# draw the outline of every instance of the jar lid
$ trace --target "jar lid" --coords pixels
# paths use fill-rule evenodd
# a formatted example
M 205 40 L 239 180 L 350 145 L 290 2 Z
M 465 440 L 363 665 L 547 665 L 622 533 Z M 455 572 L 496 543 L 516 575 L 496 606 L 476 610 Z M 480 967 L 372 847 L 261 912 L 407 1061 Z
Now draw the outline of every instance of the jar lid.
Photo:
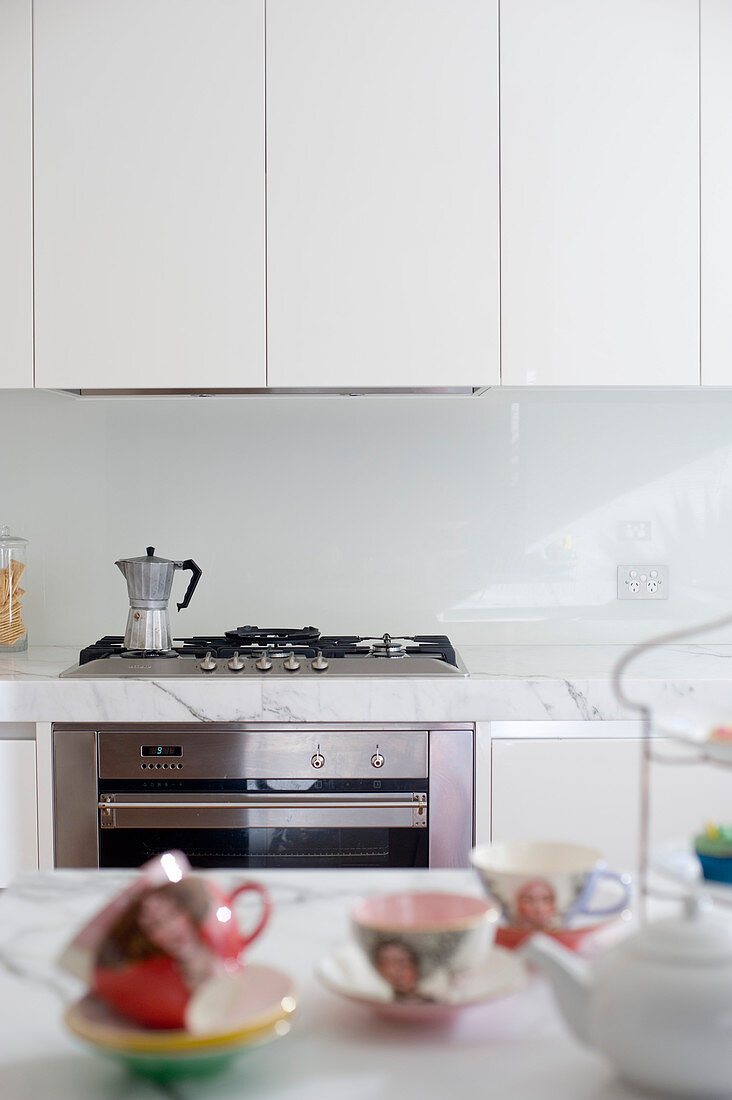
M 0 546 L 7 547 L 17 546 L 18 547 L 27 545 L 28 540 L 24 538 L 10 534 L 10 528 L 6 525 L 2 525 L 0 528 Z

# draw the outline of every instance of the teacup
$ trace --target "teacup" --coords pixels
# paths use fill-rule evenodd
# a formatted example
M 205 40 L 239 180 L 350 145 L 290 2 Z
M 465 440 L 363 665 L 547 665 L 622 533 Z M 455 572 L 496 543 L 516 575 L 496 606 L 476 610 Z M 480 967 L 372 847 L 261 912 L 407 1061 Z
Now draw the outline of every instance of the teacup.
M 270 916 L 271 902 L 267 890 L 256 882 L 245 882 L 226 894 L 208 879 L 184 873 L 187 868 L 177 862 L 167 881 L 147 883 L 130 897 L 106 928 L 96 950 L 92 974 L 92 991 L 120 1013 L 142 1025 L 154 1028 L 183 1028 L 186 1024 L 186 1012 L 196 993 L 212 980 L 239 972 L 243 964 L 242 953 L 264 929 Z M 263 908 L 255 927 L 248 933 L 241 932 L 234 914 L 234 900 L 245 892 L 257 892 Z
M 548 841 L 522 841 L 482 845 L 473 849 L 470 858 L 486 889 L 501 906 L 505 923 L 513 928 L 531 931 L 544 931 L 567 926 L 580 915 L 598 918 L 614 916 L 627 908 L 630 900 L 630 876 L 607 870 L 601 852 L 593 848 L 571 843 Z M 591 907 L 590 900 L 599 882 L 610 879 L 621 891 L 616 903 L 610 906 Z
M 498 913 L 485 899 L 445 893 L 404 893 L 374 896 L 360 900 L 351 910 L 351 924 L 353 935 L 375 971 L 391 989 L 395 1000 L 425 1001 L 439 999 L 452 979 L 481 961 L 494 939 Z

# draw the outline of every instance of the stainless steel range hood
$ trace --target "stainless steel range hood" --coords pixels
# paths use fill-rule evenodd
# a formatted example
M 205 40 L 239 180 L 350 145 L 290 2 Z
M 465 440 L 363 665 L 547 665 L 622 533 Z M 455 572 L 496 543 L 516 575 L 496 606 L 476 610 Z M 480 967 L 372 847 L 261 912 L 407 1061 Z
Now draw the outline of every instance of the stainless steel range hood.
M 420 396 L 475 396 L 486 392 L 491 387 L 400 387 L 378 388 L 361 387 L 339 388 L 259 388 L 163 389 L 66 389 L 54 391 L 67 396 L 79 398 L 149 398 L 192 397 L 197 398 L 267 396 L 343 396 L 347 397 Z

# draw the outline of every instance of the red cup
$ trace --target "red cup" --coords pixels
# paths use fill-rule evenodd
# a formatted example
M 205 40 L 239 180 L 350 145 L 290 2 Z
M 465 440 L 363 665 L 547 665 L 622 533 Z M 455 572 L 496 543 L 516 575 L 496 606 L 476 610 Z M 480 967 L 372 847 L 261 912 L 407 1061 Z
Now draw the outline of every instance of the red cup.
M 192 875 L 186 875 L 177 880 L 146 888 L 135 897 L 108 929 L 97 953 L 92 986 L 95 993 L 123 1015 L 150 1028 L 184 1028 L 186 1023 L 186 1011 L 191 998 L 207 981 L 242 969 L 244 951 L 264 930 L 271 914 L 271 900 L 266 888 L 255 882 L 245 882 L 228 894 L 223 893 L 214 883 Z M 235 918 L 233 904 L 238 895 L 252 891 L 258 893 L 262 903 L 261 916 L 252 931 L 242 932 Z

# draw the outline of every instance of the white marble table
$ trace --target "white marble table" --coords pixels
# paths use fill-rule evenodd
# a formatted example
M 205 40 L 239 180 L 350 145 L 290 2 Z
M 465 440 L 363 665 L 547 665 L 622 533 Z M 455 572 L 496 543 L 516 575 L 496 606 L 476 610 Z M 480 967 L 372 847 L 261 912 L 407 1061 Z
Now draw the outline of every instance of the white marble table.
M 637 713 L 624 709 L 614 696 L 611 679 L 614 664 L 627 648 L 619 645 L 472 645 L 459 649 L 470 676 L 419 678 L 339 677 L 237 680 L 232 677 L 201 679 L 59 679 L 59 673 L 77 662 L 78 650 L 60 647 L 32 647 L 27 653 L 0 657 L 0 723 L 240 721 L 285 722 L 440 722 L 587 721 L 634 719 Z M 626 687 L 630 695 L 674 714 L 701 704 L 720 708 L 724 713 L 732 708 L 732 645 L 680 645 L 665 647 L 643 657 L 633 668 Z
M 78 996 L 79 988 L 55 968 L 54 959 L 71 935 L 127 878 L 130 872 L 68 871 L 28 875 L 0 896 L 0 1097 L 4 1100 L 144 1100 L 165 1096 L 183 1100 L 388 1100 L 489 1097 L 499 1100 L 626 1100 L 637 1095 L 615 1081 L 607 1065 L 568 1036 L 554 1009 L 551 994 L 538 977 L 524 990 L 492 1004 L 469 1009 L 451 1029 L 391 1025 L 322 988 L 312 972 L 318 957 L 346 937 L 346 915 L 352 898 L 361 893 L 415 887 L 481 892 L 473 875 L 460 871 L 264 872 L 256 876 L 270 887 L 277 907 L 270 928 L 251 951 L 251 958 L 287 969 L 298 979 L 302 993 L 297 1025 L 285 1039 L 253 1051 L 222 1076 L 164 1086 L 131 1077 L 117 1064 L 90 1054 L 65 1033 L 61 1021 L 64 1005 Z

